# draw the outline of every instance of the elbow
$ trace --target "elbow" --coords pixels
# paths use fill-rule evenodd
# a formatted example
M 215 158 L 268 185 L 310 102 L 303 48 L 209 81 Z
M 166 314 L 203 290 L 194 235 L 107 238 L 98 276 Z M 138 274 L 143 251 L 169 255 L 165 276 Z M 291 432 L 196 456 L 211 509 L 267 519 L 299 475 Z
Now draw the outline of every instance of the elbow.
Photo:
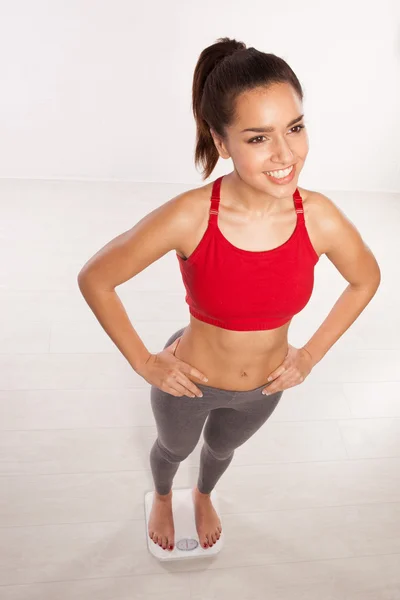
M 370 285 L 376 291 L 379 287 L 381 283 L 381 271 L 377 263 L 376 268 L 376 269 L 374 273 L 371 278 Z
M 82 270 L 78 273 L 77 280 L 78 286 L 83 295 L 87 289 L 92 289 L 97 286 L 94 282 L 92 277 L 90 277 L 88 273 L 84 270 Z
M 83 296 L 85 297 L 85 293 L 87 292 L 88 288 L 88 279 L 82 271 L 78 273 L 77 279 L 78 287 Z
M 362 278 L 359 278 L 355 281 L 349 281 L 352 287 L 365 290 L 369 290 L 374 293 L 376 292 L 380 285 L 381 281 L 381 271 L 379 266 L 376 260 L 373 268 L 369 269 L 368 273 L 364 273 Z
M 96 280 L 93 275 L 89 274 L 84 268 L 78 274 L 77 278 L 78 286 L 80 290 L 83 295 L 88 291 L 92 291 L 94 290 L 100 292 L 105 291 L 109 292 L 111 291 L 115 291 L 114 287 L 104 284 L 104 282 L 99 281 L 97 277 Z
M 88 279 L 87 275 L 84 270 L 85 269 L 80 269 L 82 270 L 78 273 L 77 278 L 78 285 L 81 289 L 81 285 L 82 287 Z
M 376 277 L 372 277 L 367 280 L 366 281 L 355 284 L 354 283 L 350 284 L 353 289 L 355 289 L 364 291 L 368 293 L 372 296 L 374 296 L 380 286 L 381 280 L 380 276 L 377 275 Z

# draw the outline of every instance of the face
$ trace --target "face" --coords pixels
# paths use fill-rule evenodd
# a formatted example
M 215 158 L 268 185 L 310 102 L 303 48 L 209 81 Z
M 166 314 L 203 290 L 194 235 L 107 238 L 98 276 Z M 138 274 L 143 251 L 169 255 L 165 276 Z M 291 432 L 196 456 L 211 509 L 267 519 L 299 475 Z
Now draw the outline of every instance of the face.
M 260 88 L 242 93 L 238 98 L 236 104 L 236 122 L 226 130 L 228 139 L 222 140 L 211 130 L 214 142 L 222 159 L 232 157 L 236 175 L 241 181 L 264 194 L 279 198 L 291 196 L 297 187 L 299 174 L 302 169 L 309 150 L 307 131 L 304 127 L 304 117 L 293 124 L 287 125 L 303 114 L 302 103 L 293 87 L 289 84 L 275 84 L 269 88 Z M 295 175 L 288 183 L 279 184 L 266 175 L 266 171 L 274 171 L 286 168 L 291 165 L 295 165 L 290 176 Z M 260 131 L 242 131 L 249 128 L 260 128 Z M 274 131 L 266 132 L 264 127 L 273 127 Z

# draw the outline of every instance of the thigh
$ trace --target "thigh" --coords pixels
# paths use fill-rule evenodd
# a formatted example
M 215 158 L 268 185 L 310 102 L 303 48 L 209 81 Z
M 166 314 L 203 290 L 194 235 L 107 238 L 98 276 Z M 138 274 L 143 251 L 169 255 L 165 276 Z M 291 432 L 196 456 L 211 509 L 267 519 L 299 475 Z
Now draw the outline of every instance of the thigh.
M 281 391 L 266 397 L 262 395 L 260 390 L 256 397 L 251 393 L 246 397 L 246 392 L 239 392 L 240 395 L 236 404 L 234 399 L 232 407 L 217 408 L 211 411 L 205 427 L 204 436 L 205 440 L 211 447 L 217 451 L 225 452 L 233 450 L 241 445 L 251 437 L 268 419 L 276 407 L 283 394 Z
M 150 394 L 151 398 L 151 405 L 157 428 L 158 438 L 165 447 L 169 449 L 181 449 L 196 445 L 201 433 L 206 418 L 209 412 L 207 401 L 200 404 L 192 402 L 200 398 L 190 398 L 187 396 L 178 397 L 163 391 L 152 385 Z M 164 349 L 172 344 L 176 339 L 182 335 L 186 327 L 183 327 L 171 335 L 164 345 Z
M 154 386 L 151 386 L 151 405 L 157 428 L 158 438 L 162 445 L 171 451 L 181 454 L 189 454 L 195 447 L 200 437 L 204 423 L 210 411 L 211 399 L 206 395 L 202 398 L 190 398 L 186 396 L 177 397 L 165 392 Z

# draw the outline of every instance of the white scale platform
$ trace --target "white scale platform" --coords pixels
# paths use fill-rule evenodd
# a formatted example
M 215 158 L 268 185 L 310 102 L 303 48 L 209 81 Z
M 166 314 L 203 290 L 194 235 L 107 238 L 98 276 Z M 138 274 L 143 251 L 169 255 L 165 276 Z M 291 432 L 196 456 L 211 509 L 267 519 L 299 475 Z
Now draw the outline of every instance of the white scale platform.
M 172 505 L 175 531 L 175 542 L 173 551 L 165 550 L 150 539 L 148 532 L 148 523 L 153 501 L 154 492 L 146 492 L 145 497 L 146 537 L 150 553 L 160 560 L 165 561 L 181 560 L 199 558 L 206 558 L 218 554 L 223 546 L 223 530 L 219 540 L 210 548 L 202 548 L 199 541 L 196 528 L 193 502 L 192 497 L 192 488 L 183 488 L 181 489 L 173 489 Z M 222 523 L 219 510 L 218 496 L 216 490 L 211 491 L 211 498 L 214 507 Z

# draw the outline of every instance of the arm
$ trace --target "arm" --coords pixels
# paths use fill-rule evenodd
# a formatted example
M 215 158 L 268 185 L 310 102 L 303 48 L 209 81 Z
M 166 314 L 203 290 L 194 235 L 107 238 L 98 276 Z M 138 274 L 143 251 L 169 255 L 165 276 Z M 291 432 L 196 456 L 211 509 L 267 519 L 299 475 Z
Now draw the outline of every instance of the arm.
M 136 332 L 119 297 L 115 291 L 115 287 L 130 279 L 171 250 L 180 248 L 180 241 L 188 226 L 190 217 L 189 204 L 189 191 L 165 203 L 144 217 L 131 229 L 117 236 L 97 252 L 82 268 L 78 275 L 79 289 L 103 328 L 136 372 L 142 367 L 151 355 Z
M 377 261 L 369 248 L 364 242 L 358 231 L 351 222 L 335 204 L 322 194 L 317 194 L 319 202 L 319 222 L 326 249 L 324 253 L 343 276 L 349 284 L 337 301 L 328 315 L 319 328 L 311 338 L 303 347 L 311 357 L 313 366 L 318 363 L 333 345 L 355 321 L 374 296 L 380 284 L 381 274 Z

